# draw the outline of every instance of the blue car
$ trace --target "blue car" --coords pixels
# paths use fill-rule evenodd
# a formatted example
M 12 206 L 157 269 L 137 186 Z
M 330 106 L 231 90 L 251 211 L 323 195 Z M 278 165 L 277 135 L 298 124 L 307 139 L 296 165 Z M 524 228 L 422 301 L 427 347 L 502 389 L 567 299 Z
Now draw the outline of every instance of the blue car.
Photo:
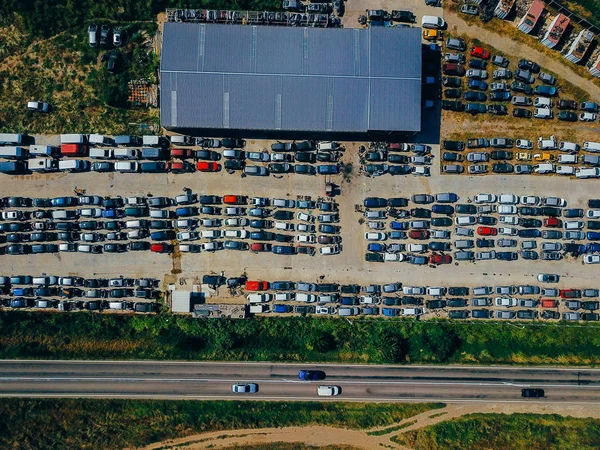
M 488 85 L 485 81 L 472 79 L 468 79 L 468 85 L 469 89 L 477 90 L 481 90 L 484 91 L 488 89 Z
M 295 286 L 295 283 L 291 281 L 275 281 L 271 283 L 271 289 L 276 290 L 285 291 L 294 290 Z
M 176 209 L 176 213 L 177 217 L 186 217 L 193 216 L 198 214 L 198 209 L 194 207 L 181 207 L 183 208 L 178 208 Z
M 284 246 L 276 245 L 272 247 L 272 253 L 282 255 L 291 255 L 295 254 L 295 248 L 292 246 Z
M 587 252 L 593 253 L 596 252 L 600 252 L 600 244 L 596 243 L 589 243 L 591 244 L 587 244 L 587 249 L 586 247 Z
M 61 197 L 57 198 L 53 198 L 51 201 L 51 205 L 54 206 L 73 206 L 78 204 L 78 202 L 77 198 L 73 197 Z
M 106 209 L 102 211 L 102 217 L 105 218 L 115 218 L 117 217 L 117 213 L 116 210 L 112 209 Z
M 586 236 L 588 240 L 600 240 L 600 232 L 587 232 Z
M 368 244 L 368 248 L 367 250 L 371 252 L 385 252 L 385 245 L 380 243 L 370 243 Z
M 392 221 L 390 224 L 390 228 L 393 230 L 405 230 L 409 228 L 409 223 L 407 222 L 402 222 Z
M 546 86 L 540 85 L 541 86 L 536 86 L 534 90 L 534 94 L 538 95 L 549 96 L 555 96 L 557 95 L 557 91 L 555 87 L 550 86 Z
M 400 309 L 394 308 L 382 308 L 382 312 L 384 316 L 392 317 L 397 316 L 399 315 L 400 311 Z
M 331 174 L 338 174 L 339 172 L 339 167 L 336 165 L 320 165 L 318 166 L 317 167 L 317 172 L 324 175 Z
M 307 381 L 316 381 L 323 380 L 327 377 L 326 376 L 325 372 L 317 370 L 300 370 L 298 376 L 300 380 Z
M 407 236 L 406 232 L 402 231 L 393 231 L 387 234 L 390 239 L 406 239 L 407 237 Z
M 293 311 L 293 307 L 289 305 L 275 304 L 273 308 L 273 311 L 276 313 L 288 313 Z

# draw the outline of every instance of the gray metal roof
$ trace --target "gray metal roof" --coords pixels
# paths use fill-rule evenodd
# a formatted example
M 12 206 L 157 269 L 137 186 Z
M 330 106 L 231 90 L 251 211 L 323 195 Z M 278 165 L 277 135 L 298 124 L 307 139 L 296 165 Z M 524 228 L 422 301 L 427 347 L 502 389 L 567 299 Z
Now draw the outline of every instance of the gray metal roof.
M 419 131 L 421 119 L 421 34 L 419 28 L 381 27 L 365 29 L 334 29 L 179 23 L 166 23 L 164 29 L 161 68 L 161 124 L 168 128 L 224 128 L 240 130 L 275 130 L 337 132 L 402 131 Z

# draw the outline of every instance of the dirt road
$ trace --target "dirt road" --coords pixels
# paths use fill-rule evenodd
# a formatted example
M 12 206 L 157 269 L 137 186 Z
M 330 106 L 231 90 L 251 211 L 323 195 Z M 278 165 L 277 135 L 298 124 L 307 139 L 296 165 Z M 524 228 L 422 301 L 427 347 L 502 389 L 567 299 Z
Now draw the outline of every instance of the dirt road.
M 265 444 L 279 442 L 293 442 L 316 446 L 324 446 L 328 445 L 347 446 L 362 449 L 387 448 L 402 450 L 407 448 L 391 441 L 390 438 L 400 433 L 421 428 L 471 413 L 515 413 L 558 414 L 581 418 L 585 417 L 600 418 L 600 405 L 559 405 L 551 404 L 547 405 L 514 403 L 484 404 L 457 403 L 447 405 L 444 409 L 431 410 L 404 420 L 399 423 L 361 431 L 323 426 L 230 430 L 197 434 L 182 438 L 164 441 L 147 446 L 144 450 L 171 449 L 216 449 L 239 445 Z M 369 432 L 392 428 L 402 424 L 412 424 L 399 431 L 392 430 L 387 434 L 369 436 Z

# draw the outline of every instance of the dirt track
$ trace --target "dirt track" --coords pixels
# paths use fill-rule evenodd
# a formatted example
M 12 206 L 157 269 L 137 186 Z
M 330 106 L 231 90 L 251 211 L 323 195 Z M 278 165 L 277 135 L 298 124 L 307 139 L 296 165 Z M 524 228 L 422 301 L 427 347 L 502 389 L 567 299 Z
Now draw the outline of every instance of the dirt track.
M 164 441 L 147 446 L 144 450 L 171 449 L 182 449 L 195 450 L 208 448 L 215 449 L 239 445 L 263 444 L 281 442 L 302 443 L 315 446 L 342 445 L 363 449 L 390 448 L 402 450 L 407 448 L 394 443 L 389 439 L 399 433 L 417 429 L 471 413 L 515 413 L 558 414 L 581 418 L 585 417 L 600 418 L 600 405 L 561 405 L 551 404 L 545 405 L 520 403 L 476 404 L 463 403 L 459 404 L 449 404 L 446 408 L 429 411 L 406 419 L 402 422 L 365 430 L 353 430 L 321 426 L 227 430 L 197 434 L 182 438 Z M 401 430 L 378 436 L 366 434 L 370 432 L 385 429 L 413 421 L 415 423 Z

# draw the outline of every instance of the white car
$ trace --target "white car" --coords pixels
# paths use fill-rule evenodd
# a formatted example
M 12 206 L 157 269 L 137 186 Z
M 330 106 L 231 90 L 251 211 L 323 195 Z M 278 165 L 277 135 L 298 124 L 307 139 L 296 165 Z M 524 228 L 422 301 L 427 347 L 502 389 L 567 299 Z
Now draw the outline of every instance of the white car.
M 83 217 L 98 218 L 102 216 L 102 209 L 98 208 L 87 208 L 85 209 L 78 209 L 77 212 L 81 217 Z
M 538 140 L 538 148 L 541 150 L 552 150 L 557 149 L 557 144 L 556 139 L 554 135 L 553 135 L 548 138 L 539 137 Z
M 581 121 L 587 122 L 591 122 L 596 121 L 597 117 L 598 116 L 594 113 L 586 112 L 580 114 L 579 119 Z
M 575 167 L 571 166 L 560 165 L 556 167 L 556 173 L 560 175 L 564 175 L 569 176 L 575 175 Z
M 383 232 L 369 232 L 365 233 L 365 239 L 371 241 L 383 241 L 387 239 L 387 234 Z
M 272 204 L 274 207 L 293 208 L 294 208 L 296 202 L 293 200 L 288 200 L 286 199 L 274 198 Z M 273 156 L 275 155 L 274 153 Z
M 309 223 L 314 223 L 315 221 L 315 217 L 311 215 L 302 212 L 298 212 L 297 217 L 298 220 Z
M 308 235 L 300 234 L 296 236 L 296 242 L 301 243 L 315 243 L 316 237 L 315 239 L 315 235 Z
M 579 230 L 583 228 L 584 226 L 584 222 L 582 221 L 566 221 L 565 220 L 564 225 L 565 230 Z
M 408 249 L 410 252 L 417 253 L 422 253 L 426 252 L 428 248 L 426 244 L 410 244 L 408 245 Z
M 580 149 L 580 145 L 576 143 L 565 141 L 561 141 L 559 145 L 559 150 L 564 152 L 573 153 L 578 153 Z
M 533 206 L 538 205 L 540 201 L 540 197 L 536 196 L 525 196 L 521 197 L 521 204 L 525 205 L 529 205 Z
M 509 307 L 513 307 L 517 305 L 517 299 L 510 297 L 496 297 L 495 300 L 495 305 L 498 306 Z
M 340 247 L 336 245 L 331 245 L 333 246 L 324 246 L 319 249 L 319 253 L 322 255 L 330 255 L 339 254 L 340 252 Z
M 237 216 L 245 214 L 245 208 L 235 207 L 228 207 L 226 208 L 225 208 L 223 213 L 224 215 L 233 216 Z
M 249 222 L 248 219 L 244 218 L 230 218 L 225 220 L 225 222 L 224 222 L 226 226 L 247 226 Z
M 495 203 L 497 199 L 496 195 L 493 194 L 489 194 L 481 193 L 476 195 L 474 200 L 476 204 L 489 203 Z
M 315 231 L 315 226 L 311 224 L 303 223 L 301 223 L 296 226 L 296 230 L 300 232 L 310 233 L 314 233 Z
M 384 253 L 384 261 L 387 262 L 400 262 L 405 260 L 405 255 L 401 253 Z
M 518 234 L 518 230 L 514 228 L 506 227 L 499 227 L 498 230 L 498 234 L 500 235 L 517 236 Z
M 600 255 L 585 255 L 584 258 L 584 263 L 587 264 L 596 264 L 600 263 Z
M 331 306 L 317 306 L 316 309 L 316 314 L 319 314 L 330 315 L 335 313 L 335 308 Z
M 247 239 L 249 235 L 248 231 L 244 230 L 224 230 L 223 235 L 226 238 Z
M 547 108 L 535 108 L 534 113 L 534 117 L 537 118 L 545 119 L 549 119 L 553 118 L 553 113 L 551 109 Z
M 403 286 L 402 290 L 404 295 L 423 295 L 426 293 L 426 289 L 423 287 L 419 287 Z
M 514 205 L 500 205 L 498 208 L 498 213 L 502 215 L 503 214 L 510 214 L 512 215 L 517 214 L 517 207 Z
M 590 218 L 600 218 L 600 210 L 588 210 L 586 214 L 587 217 Z
M 528 150 L 533 149 L 533 142 L 529 140 L 525 139 L 517 139 L 515 145 L 516 143 L 516 148 Z
M 548 109 L 552 108 L 552 101 L 550 98 L 544 97 L 536 97 L 534 100 L 533 106 L 537 108 L 544 108 Z
M 177 233 L 177 239 L 180 241 L 190 241 L 197 240 L 198 238 L 198 233 L 194 231 L 190 231 L 192 232 L 181 232 Z
M 367 304 L 369 305 L 378 304 L 380 303 L 380 299 L 379 297 L 369 296 L 361 296 L 359 299 L 359 303 L 362 304 Z
M 496 253 L 493 249 L 492 251 L 478 252 L 476 252 L 475 257 L 476 260 L 491 260 L 495 259 L 496 255 Z
M 294 224 L 287 222 L 275 222 L 274 226 L 275 226 L 276 229 L 286 231 L 293 231 L 294 229 Z
M 426 313 L 427 312 L 426 308 L 403 308 L 402 311 L 402 315 L 405 316 L 418 316 Z
M 202 230 L 201 233 L 201 238 L 208 239 L 216 239 L 221 237 L 221 231 L 219 230 Z
M 317 388 L 317 392 L 318 396 L 335 396 L 340 395 L 341 391 L 340 387 L 336 386 L 318 386 Z
M 508 225 L 518 225 L 520 220 L 519 218 L 513 215 L 503 215 L 499 218 L 500 223 Z
M 412 169 L 411 173 L 414 175 L 419 176 L 430 176 L 430 171 L 429 167 L 423 166 L 414 166 Z
M 20 211 L 6 211 L 2 212 L 2 219 L 7 220 L 20 220 L 24 217 L 22 212 Z
M 456 217 L 455 218 L 455 224 L 460 226 L 465 225 L 474 225 L 477 221 L 477 219 L 473 216 L 458 216 Z
M 501 204 L 515 205 L 519 203 L 519 197 L 513 194 L 500 194 L 498 197 L 498 202 Z
M 301 302 L 309 303 L 313 303 L 317 301 L 317 296 L 313 294 L 301 293 L 296 293 L 296 301 Z

